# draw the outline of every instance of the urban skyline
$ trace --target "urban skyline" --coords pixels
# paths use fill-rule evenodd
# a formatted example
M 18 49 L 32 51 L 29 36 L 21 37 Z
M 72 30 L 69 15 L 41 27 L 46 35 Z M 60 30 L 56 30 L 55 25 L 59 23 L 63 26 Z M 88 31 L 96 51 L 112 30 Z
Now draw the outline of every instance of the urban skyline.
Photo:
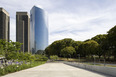
M 24 1 L 18 0 L 0 0 L 0 77 L 35 77 L 33 76 L 40 77 L 116 77 L 116 9 L 116 0 L 56 0 L 22 0 Z
M 34 5 L 30 11 L 30 15 L 29 16 L 28 12 L 19 11 L 21 12 L 16 12 L 16 42 L 18 42 L 22 43 L 20 53 L 21 51 L 24 52 L 28 52 L 28 53 L 30 52 L 34 54 L 37 53 L 42 54 L 45 49 L 48 45 L 48 27 L 47 16 L 47 12 L 45 12 L 42 8 L 35 6 Z M 9 15 L 2 7 L 0 11 L 1 20 L 2 22 L 0 24 L 1 25 L 0 34 L 2 36 L 1 39 L 4 39 L 9 40 L 9 21 L 10 23 L 9 19 Z

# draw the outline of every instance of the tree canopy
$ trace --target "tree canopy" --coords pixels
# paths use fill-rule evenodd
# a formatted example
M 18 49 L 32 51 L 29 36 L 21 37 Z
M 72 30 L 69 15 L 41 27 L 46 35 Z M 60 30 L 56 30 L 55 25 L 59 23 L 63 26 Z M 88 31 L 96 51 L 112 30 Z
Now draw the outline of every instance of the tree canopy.
M 94 55 L 99 56 L 99 60 L 101 56 L 105 56 L 103 57 L 106 58 L 106 56 L 114 56 L 116 60 L 116 26 L 114 26 L 114 27 L 110 29 L 107 33 L 108 34 L 100 34 L 95 36 L 90 39 L 88 39 L 84 41 L 76 41 L 70 38 L 67 38 L 60 40 L 55 41 L 45 49 L 46 54 L 50 56 L 50 55 L 54 55 L 61 56 L 61 54 L 64 55 L 64 54 L 66 55 L 70 53 L 70 55 L 71 53 L 73 58 L 74 57 L 75 57 L 79 54 L 83 57 L 90 56 Z M 76 52 L 73 54 L 72 55 L 73 52 L 74 51 Z

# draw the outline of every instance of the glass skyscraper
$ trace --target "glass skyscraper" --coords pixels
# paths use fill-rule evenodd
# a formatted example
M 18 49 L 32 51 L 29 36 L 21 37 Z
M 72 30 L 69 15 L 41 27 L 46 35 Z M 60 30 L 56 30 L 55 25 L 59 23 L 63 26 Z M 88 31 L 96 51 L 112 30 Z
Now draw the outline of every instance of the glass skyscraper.
M 30 49 L 32 50 L 30 50 L 33 54 L 36 53 L 42 53 L 43 49 L 44 51 L 45 49 L 48 45 L 48 27 L 47 18 L 47 14 L 42 8 L 35 6 L 31 9 L 30 14 L 30 19 L 31 17 L 30 22 Z

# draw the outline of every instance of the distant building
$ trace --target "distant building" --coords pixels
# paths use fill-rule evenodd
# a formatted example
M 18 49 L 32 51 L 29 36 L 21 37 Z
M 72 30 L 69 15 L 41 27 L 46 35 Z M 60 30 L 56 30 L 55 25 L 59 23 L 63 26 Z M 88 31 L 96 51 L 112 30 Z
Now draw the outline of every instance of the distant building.
M 8 41 L 10 40 L 10 21 L 9 14 L 5 9 L 1 8 L 0 9 L 0 39 L 4 39 Z
M 27 12 L 17 12 L 16 15 L 16 41 L 24 44 L 21 46 L 21 50 L 20 51 L 26 52 L 30 52 L 30 18 Z
M 47 17 L 46 13 L 43 9 L 36 6 L 35 6 L 31 9 L 30 14 L 30 19 L 31 17 L 30 22 L 30 37 L 31 35 L 30 40 L 30 47 L 31 51 L 33 54 L 36 53 L 43 53 L 42 50 L 43 52 L 48 45 L 48 26 Z

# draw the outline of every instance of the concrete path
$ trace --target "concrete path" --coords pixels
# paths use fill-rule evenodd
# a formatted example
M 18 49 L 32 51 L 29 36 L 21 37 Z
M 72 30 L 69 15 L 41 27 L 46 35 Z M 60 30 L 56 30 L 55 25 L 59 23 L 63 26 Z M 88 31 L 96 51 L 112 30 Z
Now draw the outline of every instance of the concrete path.
M 36 67 L 24 70 L 14 73 L 12 73 L 1 77 L 111 77 L 109 76 L 103 75 L 93 72 L 78 68 L 74 67 L 61 63 L 47 63 Z

